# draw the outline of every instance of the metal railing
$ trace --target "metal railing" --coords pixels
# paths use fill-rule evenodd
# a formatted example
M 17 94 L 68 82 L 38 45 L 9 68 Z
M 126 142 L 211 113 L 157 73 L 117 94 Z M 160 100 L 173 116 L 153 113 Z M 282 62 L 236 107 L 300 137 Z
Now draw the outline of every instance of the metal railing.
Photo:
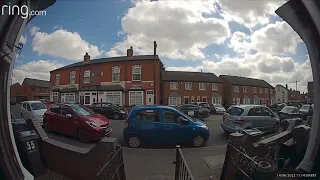
M 192 174 L 183 155 L 179 145 L 177 145 L 176 148 L 176 153 L 175 170 L 175 180 L 195 180 L 195 179 Z
M 123 156 L 122 149 L 119 145 L 117 148 L 117 149 L 113 155 L 107 163 L 101 168 L 100 172 L 98 172 L 96 176 L 98 180 L 126 180 L 126 177 L 124 167 Z

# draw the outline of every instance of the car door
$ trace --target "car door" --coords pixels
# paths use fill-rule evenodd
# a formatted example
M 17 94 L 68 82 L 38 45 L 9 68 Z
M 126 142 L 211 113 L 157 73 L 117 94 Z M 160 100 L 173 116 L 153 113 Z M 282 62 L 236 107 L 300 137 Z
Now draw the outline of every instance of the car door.
M 143 142 L 152 143 L 162 143 L 164 142 L 163 135 L 163 127 L 159 119 L 159 111 L 154 109 L 150 109 L 146 110 L 141 110 L 135 113 L 135 131 L 134 133 L 138 135 L 141 139 Z
M 106 117 L 111 119 L 112 117 L 113 119 L 113 107 L 109 104 L 103 104 L 102 106 L 101 113 Z
M 162 109 L 161 111 L 160 120 L 163 126 L 163 130 L 162 137 L 164 142 L 169 143 L 185 143 L 189 142 L 192 137 L 192 129 L 191 129 L 189 124 L 185 124 L 179 119 L 181 118 L 186 119 L 179 112 L 172 110 L 166 109 Z
M 252 128 L 254 128 L 263 129 L 264 125 L 265 118 L 266 117 L 262 116 L 261 111 L 262 113 L 261 107 L 253 107 L 248 110 L 247 116 L 244 117 L 245 123 L 250 123 L 252 124 Z
M 59 120 L 60 128 L 62 132 L 63 133 L 72 136 L 77 136 L 77 130 L 79 125 L 79 121 L 77 119 L 77 115 L 67 106 L 62 106 L 61 109 L 61 114 Z
M 93 112 L 94 111 L 96 113 L 103 115 L 101 112 L 101 110 L 102 104 L 100 103 L 94 103 L 96 104 L 92 104 L 90 108 L 90 110 L 91 108 Z
M 26 103 L 26 118 L 27 120 L 31 119 L 31 121 L 33 117 L 33 113 L 31 107 L 29 103 Z
M 264 120 L 263 125 L 265 130 L 271 130 L 274 125 L 276 121 L 276 117 L 274 115 L 268 108 L 264 107 L 262 107 L 262 115 L 264 116 Z

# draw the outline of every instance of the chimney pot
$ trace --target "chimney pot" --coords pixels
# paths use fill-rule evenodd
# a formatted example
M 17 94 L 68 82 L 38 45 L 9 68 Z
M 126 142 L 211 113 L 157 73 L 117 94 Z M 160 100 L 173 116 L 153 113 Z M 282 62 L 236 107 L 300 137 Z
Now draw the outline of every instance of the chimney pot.
M 84 57 L 84 62 L 89 62 L 90 61 L 90 57 L 86 51 L 86 55 Z
M 132 58 L 133 56 L 133 47 L 131 45 L 130 49 L 127 49 L 127 57 L 128 57 Z

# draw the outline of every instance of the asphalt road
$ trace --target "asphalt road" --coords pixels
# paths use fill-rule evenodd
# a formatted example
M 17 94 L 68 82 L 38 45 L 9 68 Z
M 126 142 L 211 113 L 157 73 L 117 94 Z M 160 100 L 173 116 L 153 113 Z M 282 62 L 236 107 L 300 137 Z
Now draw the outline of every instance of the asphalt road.
M 205 147 L 213 146 L 222 145 L 226 144 L 227 138 L 227 136 L 221 128 L 220 125 L 220 121 L 222 117 L 221 115 L 210 115 L 208 119 L 207 117 L 204 121 L 206 123 L 210 130 L 211 134 L 209 139 L 205 145 Z M 122 146 L 127 147 L 127 145 L 124 141 L 122 136 L 122 132 L 124 125 L 124 120 L 110 120 L 112 125 L 113 131 L 111 135 L 111 137 L 113 137 L 117 138 L 119 142 Z M 53 139 L 57 140 L 70 144 L 80 147 L 91 147 L 93 143 L 86 144 L 80 143 L 77 139 L 63 135 L 55 133 L 49 133 L 48 136 Z M 143 148 L 160 149 L 174 148 L 175 145 L 155 145 L 151 144 L 149 145 L 144 145 Z M 11 107 L 13 118 L 21 118 L 20 113 L 20 104 L 15 105 Z M 191 147 L 187 145 L 186 145 L 182 145 L 182 147 Z

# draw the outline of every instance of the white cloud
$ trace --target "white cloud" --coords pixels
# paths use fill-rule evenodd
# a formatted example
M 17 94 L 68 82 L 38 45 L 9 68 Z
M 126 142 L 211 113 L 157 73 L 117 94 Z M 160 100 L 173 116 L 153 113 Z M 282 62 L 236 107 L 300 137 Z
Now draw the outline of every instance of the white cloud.
M 277 15 L 273 12 L 287 1 L 288 0 L 217 0 L 218 3 L 222 9 L 222 16 L 224 16 L 227 20 L 231 21 L 232 20 L 242 24 L 247 27 L 252 28 L 259 24 L 262 25 L 268 24 L 270 20 L 270 16 L 272 16 Z
M 71 60 L 77 60 L 75 61 L 83 60 L 84 53 L 88 52 L 92 59 L 101 55 L 104 51 L 99 50 L 97 46 L 90 44 L 81 38 L 80 34 L 76 32 L 70 32 L 64 29 L 60 29 L 53 32 L 52 33 L 40 32 L 38 27 L 31 27 L 31 33 L 33 36 L 32 47 L 34 51 L 38 52 L 39 55 L 44 55 L 42 54 L 50 55 L 54 57 L 60 57 Z
M 27 40 L 27 36 L 23 36 L 23 34 L 20 38 L 19 42 L 23 44 L 26 44 Z
M 213 17 L 204 17 L 203 14 L 207 14 L 209 15 L 216 12 L 216 7 L 213 1 L 175 1 L 166 0 L 162 1 L 151 2 L 147 1 L 137 1 L 133 7 L 129 9 L 122 19 L 122 31 L 128 34 L 124 41 L 116 44 L 108 53 L 108 56 L 124 55 L 128 47 L 133 46 L 134 52 L 136 54 L 153 54 L 153 41 L 156 40 L 158 45 L 157 53 L 173 59 L 204 59 L 205 55 L 202 50 L 211 44 L 222 44 L 230 35 L 230 31 L 228 22 L 222 19 L 218 19 Z
M 50 74 L 49 72 L 55 69 L 59 68 L 63 66 L 62 64 L 47 60 L 39 60 L 37 61 L 32 61 L 27 63 L 20 67 L 14 69 L 13 72 L 12 82 L 15 83 L 17 82 L 22 83 L 25 77 L 34 78 L 44 80 L 50 80 Z

